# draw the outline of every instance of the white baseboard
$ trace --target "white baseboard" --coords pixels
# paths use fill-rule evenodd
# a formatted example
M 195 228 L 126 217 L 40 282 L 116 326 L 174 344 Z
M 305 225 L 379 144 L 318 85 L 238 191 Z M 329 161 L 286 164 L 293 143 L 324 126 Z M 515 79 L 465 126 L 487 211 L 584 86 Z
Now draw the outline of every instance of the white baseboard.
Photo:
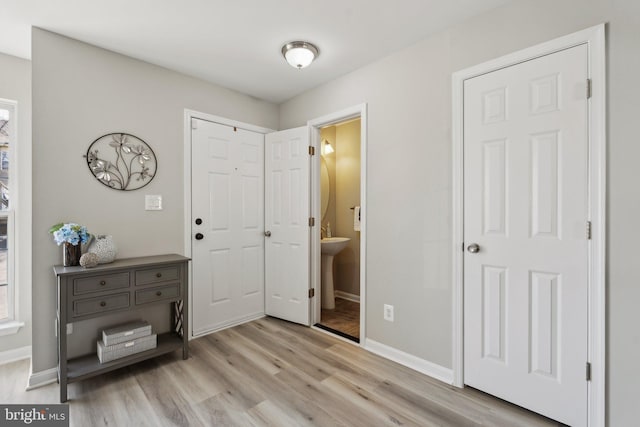
M 259 319 L 263 318 L 266 316 L 263 311 L 259 313 L 257 313 L 233 319 L 227 321 L 217 325 L 210 329 L 199 330 L 197 331 L 193 331 L 193 336 L 189 339 L 192 339 L 200 337 L 224 330 L 230 328 Z
M 336 290 L 334 293 L 335 297 L 343 299 L 354 302 L 360 302 L 360 296 L 342 291 Z
M 28 381 L 26 390 L 31 390 L 43 386 L 50 384 L 57 381 L 57 366 L 46 370 L 34 373 L 31 371 Z
M 32 347 L 30 346 L 26 346 L 18 348 L 4 351 L 0 352 L 0 365 L 9 363 L 20 360 L 26 359 L 31 357 Z
M 373 353 L 408 367 L 426 375 L 448 384 L 453 384 L 453 373 L 452 369 L 446 368 L 404 352 L 394 348 L 370 339 L 366 339 L 363 347 L 367 350 Z

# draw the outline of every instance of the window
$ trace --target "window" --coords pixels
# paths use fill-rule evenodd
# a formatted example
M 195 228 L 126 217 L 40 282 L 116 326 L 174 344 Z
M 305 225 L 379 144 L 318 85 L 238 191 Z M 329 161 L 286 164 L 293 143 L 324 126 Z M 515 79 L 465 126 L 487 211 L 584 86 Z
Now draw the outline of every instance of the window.
M 11 202 L 10 191 L 13 185 L 13 178 L 15 171 L 11 170 L 12 147 L 15 143 L 15 120 L 16 104 L 9 101 L 0 100 L 0 323 L 14 320 L 15 291 L 13 282 L 14 272 L 12 236 L 14 217 L 14 207 Z

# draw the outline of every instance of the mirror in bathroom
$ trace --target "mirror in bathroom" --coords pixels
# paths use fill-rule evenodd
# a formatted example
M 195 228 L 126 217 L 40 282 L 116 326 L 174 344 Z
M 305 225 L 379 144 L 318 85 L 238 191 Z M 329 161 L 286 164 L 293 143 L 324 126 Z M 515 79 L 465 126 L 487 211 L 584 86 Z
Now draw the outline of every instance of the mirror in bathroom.
M 320 175 L 321 191 L 321 218 L 324 218 L 326 214 L 329 201 L 330 186 L 329 175 L 327 165 L 325 159 L 321 157 Z

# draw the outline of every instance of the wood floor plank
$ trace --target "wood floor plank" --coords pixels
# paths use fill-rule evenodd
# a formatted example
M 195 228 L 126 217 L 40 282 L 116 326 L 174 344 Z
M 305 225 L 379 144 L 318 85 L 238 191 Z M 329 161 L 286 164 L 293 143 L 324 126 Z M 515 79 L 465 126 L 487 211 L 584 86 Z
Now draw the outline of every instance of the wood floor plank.
M 382 399 L 378 399 L 369 392 L 354 384 L 336 375 L 334 375 L 322 381 L 323 385 L 327 386 L 331 393 L 368 413 L 370 419 L 374 425 L 387 426 L 420 426 L 421 424 L 406 417 L 394 409 L 385 405 Z M 432 426 L 436 426 L 436 424 L 422 424 L 425 427 Z
M 183 362 L 180 351 L 69 385 L 70 426 L 243 426 L 253 427 L 346 426 L 351 427 L 402 426 L 559 426 L 557 423 L 473 389 L 458 389 L 313 329 L 271 318 L 265 318 L 190 341 L 191 358 Z M 58 385 L 52 384 L 28 392 L 24 391 L 29 373 L 29 361 L 20 361 L 0 366 L 0 400 L 4 403 L 58 403 Z
M 170 360 L 160 365 L 163 375 L 184 395 L 186 400 L 192 403 L 197 403 L 208 399 L 224 391 L 224 387 L 218 382 L 212 380 L 202 373 L 208 369 L 206 364 L 200 356 L 200 352 L 187 360 L 177 359 Z
M 264 425 L 255 421 L 248 411 L 239 406 L 225 393 L 220 393 L 196 404 L 192 406 L 202 421 L 205 426 L 227 427 L 238 426 L 243 426 L 256 427 Z
M 288 413 L 269 401 L 264 401 L 247 412 L 258 425 L 268 427 L 299 427 L 298 422 L 291 417 L 290 417 Z
M 149 403 L 156 410 L 155 414 L 160 420 L 162 425 L 181 426 L 203 426 L 203 423 L 189 404 L 184 395 L 180 394 L 171 381 L 165 376 L 161 375 L 161 369 L 149 369 L 144 372 L 138 372 L 135 377 Z M 151 360 L 142 363 L 149 365 L 156 365 L 162 361 L 158 360 Z
M 343 399 L 337 399 L 331 390 L 321 382 L 317 381 L 298 370 L 284 370 L 276 375 L 279 379 L 316 404 L 324 408 L 330 408 L 331 413 L 338 419 L 343 420 L 349 420 L 347 425 L 351 427 L 371 427 L 370 415 L 367 411 L 360 408 Z
M 239 353 L 236 348 L 222 339 L 215 339 L 215 345 L 208 349 L 213 358 L 221 365 L 225 365 L 229 375 L 233 376 L 237 380 L 255 388 L 255 391 L 267 396 L 269 401 L 287 412 L 292 419 L 296 421 L 298 425 L 341 426 L 340 422 L 332 417 L 330 413 L 299 393 L 288 384 L 281 381 L 275 376 L 264 370 L 257 364 L 243 354 Z

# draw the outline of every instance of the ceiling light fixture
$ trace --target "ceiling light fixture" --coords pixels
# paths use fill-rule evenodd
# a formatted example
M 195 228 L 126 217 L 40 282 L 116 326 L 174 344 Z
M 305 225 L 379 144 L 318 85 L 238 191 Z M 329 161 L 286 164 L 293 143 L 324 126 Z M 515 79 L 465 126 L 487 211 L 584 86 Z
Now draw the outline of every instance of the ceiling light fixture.
M 319 55 L 319 51 L 317 47 L 310 43 L 302 41 L 294 41 L 286 44 L 282 47 L 282 53 L 287 62 L 292 66 L 299 69 L 305 68 L 313 62 Z

